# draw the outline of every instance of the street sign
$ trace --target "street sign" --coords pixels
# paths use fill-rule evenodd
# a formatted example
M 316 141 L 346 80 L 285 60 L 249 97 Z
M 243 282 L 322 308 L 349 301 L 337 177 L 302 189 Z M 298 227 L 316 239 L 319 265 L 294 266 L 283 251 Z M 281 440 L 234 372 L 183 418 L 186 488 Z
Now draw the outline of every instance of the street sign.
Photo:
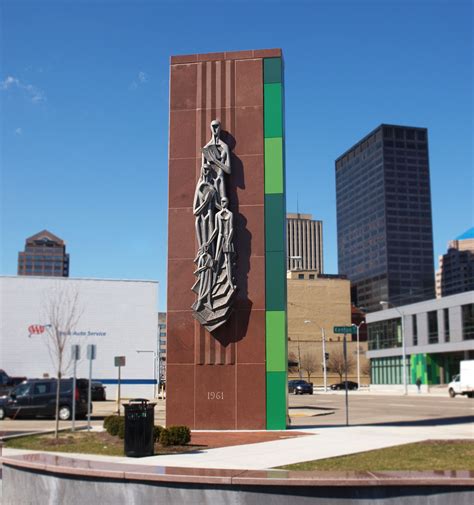
M 126 365 L 126 357 L 124 356 L 115 356 L 114 359 L 114 363 L 115 367 L 121 367 Z
M 75 362 L 76 361 L 80 359 L 80 346 L 78 345 L 72 345 L 71 350 L 72 358 Z
M 358 329 L 354 326 L 334 326 L 333 331 L 336 334 L 356 334 L 357 330 Z
M 96 358 L 96 345 L 92 344 L 89 344 L 87 347 L 87 359 L 90 360 L 95 360 Z

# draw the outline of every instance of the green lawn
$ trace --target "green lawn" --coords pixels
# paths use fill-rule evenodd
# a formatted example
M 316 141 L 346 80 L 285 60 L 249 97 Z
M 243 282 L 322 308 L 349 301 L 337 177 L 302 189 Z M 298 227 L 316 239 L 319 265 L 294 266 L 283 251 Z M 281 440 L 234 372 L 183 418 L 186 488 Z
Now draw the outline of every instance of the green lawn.
M 474 470 L 474 440 L 451 440 L 447 441 L 432 440 L 423 442 L 403 445 L 351 455 L 313 461 L 288 465 L 279 468 L 288 470 L 365 471 L 412 471 L 435 470 Z
M 73 453 L 96 454 L 115 456 L 124 456 L 124 441 L 118 437 L 110 435 L 106 432 L 89 432 L 80 431 L 75 433 L 67 432 L 60 433 L 58 440 L 54 440 L 54 435 L 49 434 L 45 435 L 34 435 L 16 438 L 5 441 L 5 446 L 9 448 L 26 449 L 42 451 L 64 452 Z M 170 454 L 195 451 L 203 448 L 202 447 L 190 444 L 185 446 L 173 446 L 165 447 L 155 444 L 155 454 Z

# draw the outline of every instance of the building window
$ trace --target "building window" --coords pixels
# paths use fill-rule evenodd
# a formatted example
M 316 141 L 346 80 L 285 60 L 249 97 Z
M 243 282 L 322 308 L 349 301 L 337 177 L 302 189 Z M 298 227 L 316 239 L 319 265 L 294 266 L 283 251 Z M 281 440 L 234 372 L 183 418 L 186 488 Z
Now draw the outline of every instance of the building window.
M 446 308 L 444 310 L 444 338 L 445 342 L 449 342 L 450 340 L 450 329 L 449 314 L 449 310 L 450 309 Z
M 474 339 L 474 304 L 470 303 L 472 304 L 462 305 L 462 316 L 463 336 L 463 340 L 470 340 Z
M 416 315 L 412 315 L 412 319 L 413 337 L 413 346 L 417 346 L 418 344 L 418 340 L 417 321 L 417 317 Z
M 315 274 L 309 274 L 309 279 L 314 280 L 315 278 Z
M 369 350 L 385 349 L 388 348 L 401 347 L 402 343 L 401 328 L 401 318 L 392 319 L 371 323 L 367 325 L 368 331 L 368 344 Z
M 298 279 L 304 279 L 304 274 L 298 274 Z
M 433 344 L 438 343 L 439 339 L 438 338 L 438 326 L 437 311 L 431 311 L 427 313 L 428 319 L 428 344 Z

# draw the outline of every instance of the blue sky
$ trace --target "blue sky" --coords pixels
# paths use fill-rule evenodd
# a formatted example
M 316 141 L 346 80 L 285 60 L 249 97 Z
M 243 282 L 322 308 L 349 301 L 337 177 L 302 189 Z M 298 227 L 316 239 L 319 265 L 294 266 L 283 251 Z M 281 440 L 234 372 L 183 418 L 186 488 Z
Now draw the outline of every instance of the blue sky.
M 473 224 L 472 93 L 472 63 L 473 59 L 472 2 L 459 0 L 289 1 L 216 2 L 140 1 L 76 1 L 36 2 L 2 0 L 1 7 L 2 56 L 0 73 L 1 131 L 1 275 L 16 275 L 17 255 L 27 237 L 45 228 L 64 239 L 71 257 L 71 277 L 158 279 L 162 283 L 161 298 L 164 309 L 166 271 L 167 205 L 168 89 L 169 55 L 261 48 L 282 47 L 285 61 L 287 208 L 292 211 L 308 212 L 323 220 L 325 272 L 337 273 L 337 257 L 334 159 L 381 122 L 428 127 L 429 133 L 435 258 L 446 250 L 447 241 L 462 233 Z

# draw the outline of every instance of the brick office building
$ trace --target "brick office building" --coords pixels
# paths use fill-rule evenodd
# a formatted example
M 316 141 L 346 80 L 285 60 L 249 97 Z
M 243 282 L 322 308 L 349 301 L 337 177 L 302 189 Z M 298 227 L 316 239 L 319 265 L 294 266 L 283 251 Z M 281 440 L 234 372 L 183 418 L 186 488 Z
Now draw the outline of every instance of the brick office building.
M 64 241 L 47 230 L 44 230 L 26 239 L 24 251 L 19 252 L 18 257 L 18 267 L 17 271 L 18 275 L 42 276 L 69 277 L 69 254 L 66 253 L 66 247 Z

